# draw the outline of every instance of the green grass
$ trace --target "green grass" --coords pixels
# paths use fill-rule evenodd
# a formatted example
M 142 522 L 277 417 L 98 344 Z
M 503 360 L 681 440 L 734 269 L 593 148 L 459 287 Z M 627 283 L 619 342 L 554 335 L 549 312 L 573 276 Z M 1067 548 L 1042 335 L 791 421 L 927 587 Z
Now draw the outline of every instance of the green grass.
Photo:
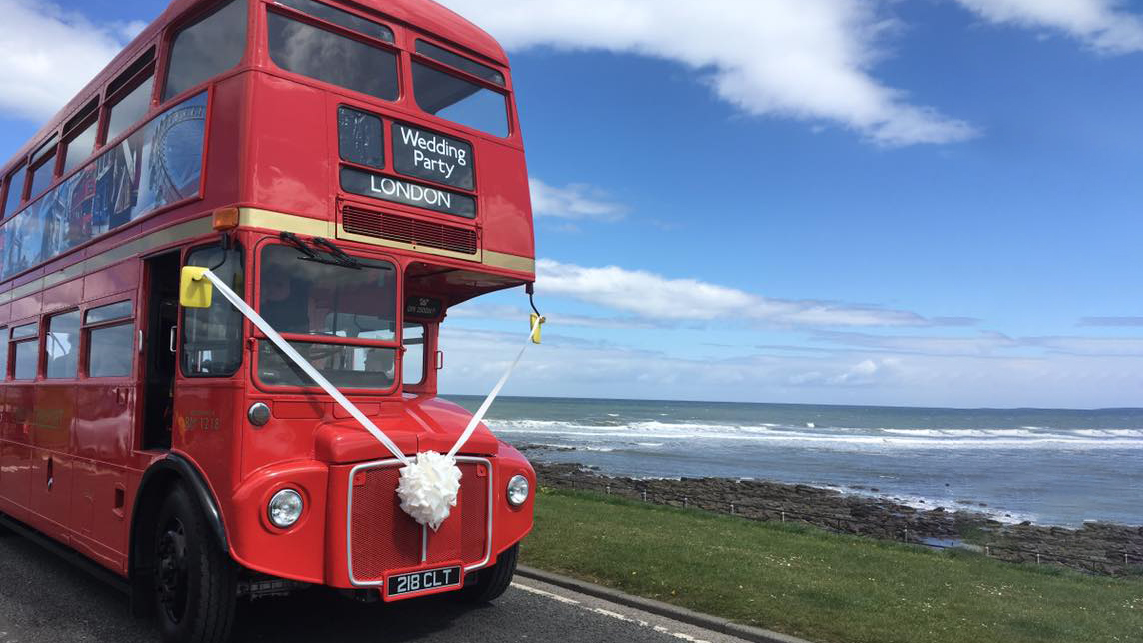
M 535 530 L 522 546 L 522 563 L 708 613 L 824 643 L 1081 643 L 1143 641 L 1143 580 L 1084 576 L 1054 568 L 1006 564 L 963 551 L 938 552 L 917 547 L 826 533 L 809 528 L 763 523 L 573 492 L 543 490 L 537 499 Z

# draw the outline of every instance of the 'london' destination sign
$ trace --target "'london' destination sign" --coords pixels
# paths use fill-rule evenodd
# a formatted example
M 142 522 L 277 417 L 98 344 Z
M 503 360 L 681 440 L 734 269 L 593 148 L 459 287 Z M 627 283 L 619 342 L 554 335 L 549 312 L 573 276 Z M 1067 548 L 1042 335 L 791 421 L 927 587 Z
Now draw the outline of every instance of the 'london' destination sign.
M 342 188 L 351 193 L 471 219 L 476 218 L 476 200 L 471 196 L 409 182 L 391 177 L 344 166 L 340 175 Z

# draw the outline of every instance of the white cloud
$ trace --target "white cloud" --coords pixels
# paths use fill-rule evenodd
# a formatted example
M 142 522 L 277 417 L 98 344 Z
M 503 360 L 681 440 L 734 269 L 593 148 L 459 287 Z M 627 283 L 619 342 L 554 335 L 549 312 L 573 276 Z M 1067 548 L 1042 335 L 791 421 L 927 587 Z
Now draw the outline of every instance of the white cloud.
M 1020 347 L 1021 342 L 1000 333 L 984 332 L 977 335 L 965 337 L 931 336 L 889 336 L 850 332 L 830 332 L 820 331 L 814 334 L 814 339 L 839 345 L 881 350 L 908 352 L 932 355 L 990 355 L 999 350 Z
M 856 0 L 712 0 L 705 2 L 650 0 L 497 0 L 441 0 L 445 4 L 485 28 L 511 50 L 545 45 L 568 50 L 587 49 L 632 53 L 678 62 L 692 68 L 707 81 L 719 97 L 752 115 L 778 116 L 820 123 L 829 121 L 860 133 L 879 144 L 892 146 L 963 141 L 976 135 L 967 122 L 943 116 L 933 108 L 913 104 L 906 92 L 886 86 L 872 75 L 872 67 L 883 54 L 881 40 L 898 25 L 878 12 L 879 3 Z
M 78 13 L 64 10 L 54 3 L 29 0 L 0 0 L 0 70 L 0 111 L 16 116 L 40 121 L 48 119 L 69 102 L 143 27 L 141 22 L 96 24 Z
M 770 299 L 740 290 L 693 279 L 672 279 L 646 271 L 630 270 L 615 266 L 592 268 L 542 259 L 537 264 L 537 288 L 541 294 L 567 296 L 648 319 L 674 321 L 742 321 L 783 326 L 840 327 L 879 326 L 927 326 L 933 323 L 913 312 L 811 300 L 799 301 Z
M 1125 3 L 1119 0 L 956 0 L 961 4 L 993 23 L 1060 31 L 1085 43 L 1101 53 L 1110 54 L 1123 54 L 1143 51 L 1143 17 L 1124 8 Z
M 1054 336 L 1055 337 L 1034 337 L 1023 340 L 1028 345 L 1042 348 L 1046 350 L 1076 355 L 1131 356 L 1143 356 L 1143 338 Z
M 971 355 L 869 354 L 857 355 L 847 352 L 814 356 L 750 356 L 730 360 L 682 358 L 620 346 L 568 341 L 550 334 L 543 345 L 531 347 L 505 390 L 506 395 L 769 402 L 1013 408 L 1018 407 L 1059 408 L 1122 407 L 1136 404 L 1143 381 L 1141 358 L 1054 354 L 1038 357 L 991 357 Z M 446 325 L 441 332 L 447 367 L 441 373 L 441 391 L 445 394 L 486 394 L 520 348 L 520 334 L 465 330 Z
M 1143 316 L 1133 317 L 1117 316 L 1119 317 L 1086 317 L 1080 320 L 1079 326 L 1102 327 L 1143 327 Z
M 604 329 L 648 329 L 658 327 L 649 321 L 632 318 L 605 318 L 546 311 L 545 315 L 551 327 L 571 326 Z M 448 314 L 449 318 L 472 319 L 517 322 L 522 323 L 528 319 L 532 311 L 509 305 L 492 305 L 468 302 L 449 309 Z
M 969 337 L 878 335 L 854 332 L 818 331 L 813 336 L 815 340 L 827 342 L 834 345 L 893 352 L 904 352 L 935 356 L 941 355 L 986 356 L 1003 354 L 1007 351 L 1034 349 L 1036 353 L 1045 351 L 1075 355 L 1122 357 L 1143 356 L 1143 338 L 1137 337 L 1034 336 L 1026 337 L 1010 337 L 1001 333 L 985 332 Z
M 624 217 L 626 210 L 624 206 L 609 200 L 604 192 L 591 186 L 580 184 L 573 184 L 563 187 L 554 187 L 534 178 L 530 180 L 531 197 L 534 214 L 539 217 L 550 217 L 575 220 L 586 219 L 610 222 L 617 221 Z

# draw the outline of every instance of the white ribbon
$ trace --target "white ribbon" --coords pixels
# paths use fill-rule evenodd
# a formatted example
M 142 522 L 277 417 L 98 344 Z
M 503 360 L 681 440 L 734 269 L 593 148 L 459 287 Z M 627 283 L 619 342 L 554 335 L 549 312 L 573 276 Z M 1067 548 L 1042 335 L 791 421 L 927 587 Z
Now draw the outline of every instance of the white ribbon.
M 420 524 L 430 526 L 435 532 L 450 513 L 451 507 L 455 507 L 460 485 L 461 474 L 454 457 L 468 441 L 517 366 L 540 325 L 546 320 L 542 317 L 538 317 L 530 332 L 528 341 L 520 350 L 507 370 L 471 419 L 463 433 L 445 457 L 435 452 L 419 453 L 413 461 L 405 456 L 396 444 L 303 357 L 249 305 L 210 270 L 206 270 L 203 274 L 225 298 L 273 342 L 275 346 L 314 381 L 404 465 L 397 493 L 402 501 L 401 507 Z
M 350 401 L 306 360 L 275 330 L 239 296 L 208 269 L 204 274 L 221 294 L 257 327 L 285 354 L 356 420 L 376 439 L 383 445 L 404 465 L 409 465 L 410 461 L 390 438 L 373 423 Z
M 456 443 L 448 453 L 448 458 L 453 458 L 470 438 L 481 421 L 517 366 L 529 345 L 533 343 L 532 339 L 540 325 L 546 321 L 544 317 L 538 317 L 529 334 L 529 338 L 517 355 L 507 370 L 471 419 L 468 425 Z

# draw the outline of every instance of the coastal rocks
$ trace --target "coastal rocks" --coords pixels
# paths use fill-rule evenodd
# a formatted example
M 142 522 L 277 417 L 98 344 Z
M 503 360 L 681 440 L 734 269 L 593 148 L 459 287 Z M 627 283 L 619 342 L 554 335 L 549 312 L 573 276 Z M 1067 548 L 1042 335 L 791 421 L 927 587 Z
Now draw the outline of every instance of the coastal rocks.
M 806 523 L 832 531 L 889 540 L 975 550 L 995 558 L 1013 562 L 1059 565 L 1091 573 L 1110 574 L 1143 574 L 1143 528 L 1092 522 L 1078 530 L 1024 523 L 1017 525 L 1003 524 L 989 516 L 966 508 L 982 504 L 968 501 L 955 511 L 942 506 L 929 510 L 914 508 L 892 499 L 845 494 L 833 489 L 761 481 L 714 478 L 642 479 L 603 476 L 574 463 L 534 463 L 541 486 L 591 491 L 659 504 L 698 509 L 763 521 Z
M 549 453 L 554 452 L 559 453 L 568 452 L 572 452 L 576 450 L 574 447 L 563 447 L 539 444 L 525 444 L 515 446 L 516 449 L 522 453 Z

